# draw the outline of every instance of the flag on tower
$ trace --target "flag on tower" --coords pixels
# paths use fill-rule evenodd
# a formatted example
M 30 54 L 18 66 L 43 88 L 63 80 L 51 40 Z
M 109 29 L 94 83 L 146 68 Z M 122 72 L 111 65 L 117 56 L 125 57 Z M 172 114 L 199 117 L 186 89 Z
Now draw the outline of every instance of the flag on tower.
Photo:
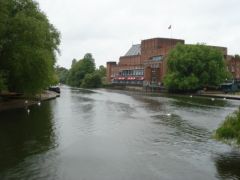
M 173 26 L 169 25 L 168 29 L 171 29 L 172 27 Z

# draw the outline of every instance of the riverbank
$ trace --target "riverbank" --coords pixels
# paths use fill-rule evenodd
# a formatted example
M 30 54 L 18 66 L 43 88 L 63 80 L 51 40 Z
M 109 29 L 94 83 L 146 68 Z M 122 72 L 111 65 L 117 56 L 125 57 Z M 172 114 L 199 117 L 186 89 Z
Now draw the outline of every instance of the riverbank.
M 59 98 L 59 94 L 51 91 L 46 90 L 40 95 L 36 98 L 25 98 L 27 97 L 10 98 L 9 99 L 2 101 L 0 101 L 0 112 L 3 111 L 11 109 L 24 108 L 27 106 L 30 106 L 35 105 L 42 101 L 45 101 L 57 98 L 58 96 Z
M 225 94 L 219 91 L 209 91 L 205 92 L 201 94 L 196 94 L 199 96 L 205 97 L 218 98 L 223 98 L 227 99 L 240 100 L 240 95 L 238 94 Z
M 151 95 L 156 96 L 160 95 L 177 96 L 179 95 L 184 96 L 189 96 L 193 97 L 194 96 L 210 98 L 226 99 L 239 100 L 240 100 L 240 94 L 226 94 L 221 91 L 203 91 L 195 93 L 168 93 L 166 89 L 162 89 L 158 91 L 143 90 L 143 88 L 142 87 L 134 86 L 125 86 L 127 87 L 121 86 L 107 86 L 109 87 L 105 87 L 105 89 L 118 90 L 129 92 L 133 92 L 134 94 L 143 95 Z

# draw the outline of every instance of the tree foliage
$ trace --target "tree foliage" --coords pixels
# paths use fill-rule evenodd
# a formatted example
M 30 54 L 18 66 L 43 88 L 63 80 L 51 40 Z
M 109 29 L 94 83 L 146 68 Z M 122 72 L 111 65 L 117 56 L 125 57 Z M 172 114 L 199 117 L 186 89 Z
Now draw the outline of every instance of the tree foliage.
M 67 69 L 63 67 L 57 66 L 56 69 L 56 73 L 58 77 L 60 83 L 65 84 L 67 83 L 67 80 L 69 72 L 68 69 Z
M 168 71 L 165 77 L 164 82 L 167 88 L 171 91 L 191 91 L 208 86 L 213 86 L 218 85 L 221 83 L 229 76 L 225 64 L 223 55 L 221 51 L 215 48 L 203 45 L 197 44 L 199 45 L 185 45 L 179 44 L 168 54 L 167 61 Z
M 101 87 L 102 83 L 101 77 L 99 73 L 95 72 L 94 73 L 88 74 L 87 73 L 83 80 L 81 86 L 81 87 L 86 88 L 97 88 Z
M 84 59 L 89 59 L 87 60 L 93 61 L 91 62 L 95 64 L 95 61 L 91 53 L 87 53 L 84 55 Z
M 72 64 L 67 76 L 67 84 L 71 86 L 86 88 L 98 88 L 102 86 L 104 79 L 104 78 L 106 75 L 106 69 L 104 66 L 100 66 L 97 70 L 95 66 L 95 61 L 91 53 L 86 53 L 82 59 L 78 61 L 75 59 L 72 60 Z
M 72 60 L 71 68 L 73 68 L 73 67 L 77 62 L 77 60 L 75 59 Z
M 238 54 L 237 53 L 234 57 L 235 59 L 240 60 L 240 55 Z
M 38 5 L 35 1 L 29 0 L 0 0 L 0 60 L 0 69 L 6 73 L 8 89 L 12 91 L 22 92 L 34 94 L 47 87 L 53 82 L 54 76 L 54 66 L 56 59 L 55 53 L 58 51 L 58 46 L 60 43 L 59 33 L 52 24 L 50 24 L 45 14 L 40 10 Z
M 94 72 L 95 70 L 95 65 L 94 61 L 92 57 L 92 54 L 91 56 L 87 56 L 85 55 L 83 59 L 80 60 L 73 64 L 71 69 L 70 69 L 68 77 L 68 81 L 67 81 L 69 85 L 73 86 L 80 87 L 83 80 L 86 74 L 89 74 Z
M 2 73 L 0 73 L 0 92 L 6 88 L 5 81 L 4 77 Z
M 106 68 L 102 65 L 100 66 L 99 67 L 96 71 L 97 71 L 97 72 L 101 77 L 102 78 L 106 76 Z

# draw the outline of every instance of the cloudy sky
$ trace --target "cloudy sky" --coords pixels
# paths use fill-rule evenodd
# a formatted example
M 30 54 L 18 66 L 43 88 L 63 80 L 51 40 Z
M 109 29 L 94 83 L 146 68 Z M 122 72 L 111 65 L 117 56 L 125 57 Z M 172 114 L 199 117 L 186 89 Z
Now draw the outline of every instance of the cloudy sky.
M 89 52 L 93 54 L 97 66 L 101 65 L 105 65 L 107 61 L 118 61 L 119 57 L 125 54 L 132 44 L 140 43 L 142 39 L 146 39 L 156 37 L 171 37 L 180 39 L 184 39 L 186 43 L 197 43 L 197 42 L 228 47 L 229 54 L 240 54 L 240 13 L 239 9 L 240 5 L 240 0 L 36 0 L 40 3 L 40 8 L 46 13 L 51 23 L 55 25 L 61 33 L 62 39 L 60 48 L 62 53 L 58 58 L 58 64 L 65 67 L 69 68 L 73 58 L 79 59 L 83 57 L 85 53 Z M 167 30 L 170 23 L 172 26 L 172 30 Z

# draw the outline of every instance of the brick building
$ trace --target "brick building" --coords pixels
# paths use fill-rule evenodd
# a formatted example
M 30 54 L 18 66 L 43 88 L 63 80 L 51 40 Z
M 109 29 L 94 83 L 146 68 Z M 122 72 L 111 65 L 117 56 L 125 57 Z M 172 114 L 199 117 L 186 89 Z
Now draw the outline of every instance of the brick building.
M 230 73 L 231 73 L 233 78 L 237 80 L 240 80 L 240 57 L 238 56 L 227 56 L 227 68 Z
M 107 82 L 115 84 L 131 85 L 148 86 L 157 87 L 161 85 L 163 81 L 164 76 L 167 70 L 167 65 L 166 58 L 170 50 L 175 47 L 179 43 L 185 44 L 185 41 L 180 39 L 157 38 L 142 40 L 140 44 L 133 45 L 125 55 L 120 57 L 118 62 L 107 62 Z M 234 75 L 240 77 L 240 72 L 236 69 L 231 69 L 232 67 L 236 67 L 236 63 L 240 68 L 240 61 L 235 61 L 233 57 L 227 55 L 227 48 L 223 47 L 211 46 L 220 49 L 223 53 L 229 68 L 233 71 Z

